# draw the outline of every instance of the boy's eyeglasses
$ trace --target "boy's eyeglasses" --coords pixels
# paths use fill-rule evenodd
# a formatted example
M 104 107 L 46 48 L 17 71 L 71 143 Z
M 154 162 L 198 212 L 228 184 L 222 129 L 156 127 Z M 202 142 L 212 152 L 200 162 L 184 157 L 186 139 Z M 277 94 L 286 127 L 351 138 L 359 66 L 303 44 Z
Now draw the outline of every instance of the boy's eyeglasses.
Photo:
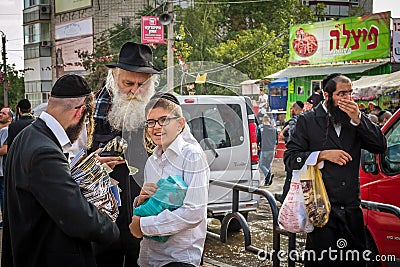
M 161 126 L 165 126 L 169 124 L 172 119 L 177 119 L 181 117 L 175 116 L 171 117 L 163 116 L 164 117 L 160 117 L 158 120 L 150 119 L 145 122 L 145 126 L 148 128 L 152 128 L 156 126 L 156 122 L 157 123 Z

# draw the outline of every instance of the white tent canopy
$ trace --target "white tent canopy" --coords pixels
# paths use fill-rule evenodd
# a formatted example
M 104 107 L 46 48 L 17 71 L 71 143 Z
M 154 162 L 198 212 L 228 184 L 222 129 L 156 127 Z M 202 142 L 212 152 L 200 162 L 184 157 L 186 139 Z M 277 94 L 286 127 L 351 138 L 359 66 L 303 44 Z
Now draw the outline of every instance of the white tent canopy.
M 358 89 L 372 87 L 376 86 L 377 87 L 387 87 L 385 88 L 391 87 L 400 86 L 400 71 L 398 71 L 390 74 L 386 74 L 371 76 L 364 76 L 362 77 L 358 80 L 353 82 L 353 87 L 354 89 Z
M 400 87 L 400 71 L 389 74 L 385 74 L 372 76 L 364 76 L 357 80 L 353 82 L 353 88 L 356 98 L 360 98 L 374 96 L 378 97 L 384 93 L 391 91 L 391 89 L 396 87 Z

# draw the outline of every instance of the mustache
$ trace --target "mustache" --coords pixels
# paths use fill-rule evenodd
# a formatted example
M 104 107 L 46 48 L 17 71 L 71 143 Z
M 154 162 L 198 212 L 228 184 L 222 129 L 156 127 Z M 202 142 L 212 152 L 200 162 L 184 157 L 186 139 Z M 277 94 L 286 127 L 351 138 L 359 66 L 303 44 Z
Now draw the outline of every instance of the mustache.
M 135 100 L 141 102 L 143 102 L 143 99 L 138 95 L 136 95 L 132 93 L 128 93 L 126 97 L 126 100 L 131 101 L 131 100 Z
M 339 124 L 337 123 L 344 124 L 349 124 L 350 122 L 350 118 L 347 113 L 346 113 L 340 109 L 337 105 L 335 105 L 332 98 L 329 98 L 327 102 L 327 109 L 330 114 L 331 115 L 334 122 L 334 123 Z

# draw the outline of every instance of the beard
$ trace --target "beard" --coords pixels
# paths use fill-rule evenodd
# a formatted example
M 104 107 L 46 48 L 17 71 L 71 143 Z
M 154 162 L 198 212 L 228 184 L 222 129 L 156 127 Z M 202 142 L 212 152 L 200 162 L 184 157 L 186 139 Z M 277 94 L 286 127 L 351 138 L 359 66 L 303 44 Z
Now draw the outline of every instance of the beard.
M 85 113 L 84 113 L 77 124 L 72 126 L 69 126 L 65 131 L 71 143 L 71 144 L 75 142 L 78 139 L 83 128 L 86 117 Z
M 346 113 L 339 108 L 338 106 L 333 103 L 333 101 L 332 97 L 330 97 L 327 102 L 327 109 L 329 113 L 332 117 L 335 124 L 340 124 L 345 125 L 350 124 L 350 120 L 351 120 L 347 113 Z
M 107 117 L 110 124 L 113 128 L 120 131 L 124 130 L 129 131 L 136 131 L 144 126 L 145 116 L 145 107 L 154 93 L 155 91 L 154 87 L 154 83 L 152 80 L 148 81 L 148 88 L 144 93 L 139 95 L 127 94 L 122 93 L 122 92 L 112 77 L 112 81 L 108 81 L 107 85 L 107 89 L 112 92 L 112 105 L 109 113 Z

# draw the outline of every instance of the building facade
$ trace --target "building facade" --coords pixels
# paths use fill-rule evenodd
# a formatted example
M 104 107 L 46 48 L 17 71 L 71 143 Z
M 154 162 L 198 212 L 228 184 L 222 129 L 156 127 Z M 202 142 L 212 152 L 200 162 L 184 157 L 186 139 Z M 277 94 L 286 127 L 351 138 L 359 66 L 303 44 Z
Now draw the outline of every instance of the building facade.
M 327 19 L 354 16 L 356 15 L 372 13 L 373 7 L 373 0 L 318 0 L 312 1 L 314 0 L 301 0 L 303 5 L 306 5 L 316 10 L 316 15 L 321 17 L 321 19 Z M 323 14 L 318 14 L 317 4 L 322 4 L 325 6 Z
M 33 108 L 42 103 L 47 102 L 53 82 L 60 76 L 67 73 L 86 74 L 76 52 L 78 50 L 93 52 L 94 41 L 99 35 L 118 24 L 134 24 L 141 18 L 136 14 L 146 6 L 155 7 L 163 4 L 162 0 L 119 0 L 115 1 L 101 0 L 84 0 L 76 1 L 54 0 L 24 0 L 23 20 L 24 34 L 24 67 L 27 71 L 25 73 L 25 97 L 31 101 Z

